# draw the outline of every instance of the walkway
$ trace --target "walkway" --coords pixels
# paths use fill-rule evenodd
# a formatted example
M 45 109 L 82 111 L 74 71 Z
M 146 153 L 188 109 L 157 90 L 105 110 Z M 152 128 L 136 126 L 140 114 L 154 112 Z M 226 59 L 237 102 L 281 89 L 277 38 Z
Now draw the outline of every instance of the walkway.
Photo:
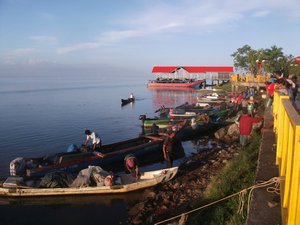
M 246 225 L 281 225 L 281 216 L 280 197 L 279 195 L 267 192 L 266 188 L 260 188 L 254 190 L 252 197 L 249 214 L 247 220 Z M 262 139 L 258 162 L 256 178 L 255 182 L 266 181 L 273 177 L 278 176 L 278 166 L 275 165 L 276 150 L 275 145 L 275 135 L 273 131 L 273 117 L 270 109 L 266 109 L 264 117 L 264 122 L 265 126 Z

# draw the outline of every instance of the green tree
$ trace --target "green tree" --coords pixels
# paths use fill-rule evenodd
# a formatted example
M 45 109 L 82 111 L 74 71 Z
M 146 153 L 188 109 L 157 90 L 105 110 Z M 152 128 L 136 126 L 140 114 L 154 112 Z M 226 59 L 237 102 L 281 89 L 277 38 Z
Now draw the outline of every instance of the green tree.
M 291 69 L 290 65 L 294 57 L 291 55 L 284 56 L 283 49 L 274 45 L 269 48 L 265 49 L 260 49 L 256 50 L 252 49 L 249 45 L 245 45 L 242 47 L 237 49 L 232 55 L 236 69 L 246 72 L 250 72 L 252 74 L 256 74 L 263 71 L 266 73 L 271 73 L 275 71 L 281 71 L 284 73 L 289 74 Z M 261 65 L 262 71 L 259 71 Z
M 244 45 L 243 47 L 236 49 L 238 50 L 231 55 L 233 58 L 234 63 L 234 67 L 238 70 L 244 71 L 245 72 L 249 72 L 250 67 L 249 60 L 249 52 L 253 51 L 251 47 L 248 45 Z

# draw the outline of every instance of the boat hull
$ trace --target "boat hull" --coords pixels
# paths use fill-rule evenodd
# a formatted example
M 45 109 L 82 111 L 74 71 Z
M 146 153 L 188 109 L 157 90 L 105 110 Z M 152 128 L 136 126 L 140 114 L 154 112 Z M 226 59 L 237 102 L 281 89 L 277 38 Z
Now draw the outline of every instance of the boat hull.
M 199 80 L 192 82 L 170 82 L 172 81 L 166 82 L 161 82 L 154 80 L 148 82 L 148 87 L 151 88 L 153 87 L 158 88 L 164 87 L 169 88 L 179 87 L 182 88 L 191 88 L 195 87 L 200 84 L 203 83 L 203 80 Z
M 132 178 L 130 174 L 126 174 L 120 175 L 121 180 L 121 184 L 111 186 L 91 187 L 69 188 L 22 188 L 18 187 L 14 188 L 6 188 L 4 187 L 0 188 L 0 196 L 13 197 L 27 197 L 50 196 L 55 196 L 78 195 L 101 194 L 110 194 L 125 193 L 142 189 L 150 187 L 156 185 L 160 183 L 167 182 L 175 177 L 178 171 L 178 167 L 174 167 L 166 169 L 146 172 L 142 173 L 140 179 L 136 181 L 136 180 Z
M 128 154 L 134 154 L 137 158 L 146 156 L 146 155 L 155 153 L 162 152 L 163 137 L 157 136 L 146 135 L 137 138 L 102 146 L 101 150 L 105 155 L 104 159 L 96 155 L 92 152 L 83 152 L 61 153 L 55 154 L 59 157 L 57 161 L 51 165 L 44 166 L 40 166 L 36 168 L 26 169 L 26 177 L 41 177 L 45 175 L 50 172 L 59 171 L 63 171 L 69 173 L 76 173 L 83 169 L 84 169 L 91 165 L 95 166 L 99 166 L 106 170 L 111 170 L 113 171 L 120 170 L 123 165 L 124 157 Z
M 121 104 L 124 105 L 128 104 L 135 101 L 135 98 L 129 98 L 127 99 L 121 99 Z

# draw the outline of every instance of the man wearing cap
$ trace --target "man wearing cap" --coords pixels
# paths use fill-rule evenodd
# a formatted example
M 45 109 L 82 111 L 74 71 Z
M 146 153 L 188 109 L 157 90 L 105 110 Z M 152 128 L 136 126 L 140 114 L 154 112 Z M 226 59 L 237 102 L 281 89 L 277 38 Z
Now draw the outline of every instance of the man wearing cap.
M 126 173 L 130 173 L 131 175 L 137 179 L 140 177 L 140 174 L 138 162 L 137 158 L 133 155 L 131 154 L 129 154 L 125 156 L 124 161 L 124 162 Z

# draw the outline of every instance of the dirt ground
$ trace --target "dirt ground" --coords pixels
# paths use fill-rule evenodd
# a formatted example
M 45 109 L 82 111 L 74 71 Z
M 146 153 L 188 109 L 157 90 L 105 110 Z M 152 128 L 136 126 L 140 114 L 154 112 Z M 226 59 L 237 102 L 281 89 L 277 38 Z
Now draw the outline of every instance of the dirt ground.
M 211 178 L 219 172 L 236 153 L 237 155 L 240 149 L 239 145 L 235 143 L 228 145 L 216 143 L 213 149 L 202 151 L 189 157 L 179 168 L 178 173 L 174 179 L 167 183 L 162 184 L 145 190 L 143 194 L 143 201 L 137 202 L 129 206 L 129 219 L 128 224 L 151 224 L 180 214 L 194 208 L 194 204 L 202 197 L 211 180 Z

